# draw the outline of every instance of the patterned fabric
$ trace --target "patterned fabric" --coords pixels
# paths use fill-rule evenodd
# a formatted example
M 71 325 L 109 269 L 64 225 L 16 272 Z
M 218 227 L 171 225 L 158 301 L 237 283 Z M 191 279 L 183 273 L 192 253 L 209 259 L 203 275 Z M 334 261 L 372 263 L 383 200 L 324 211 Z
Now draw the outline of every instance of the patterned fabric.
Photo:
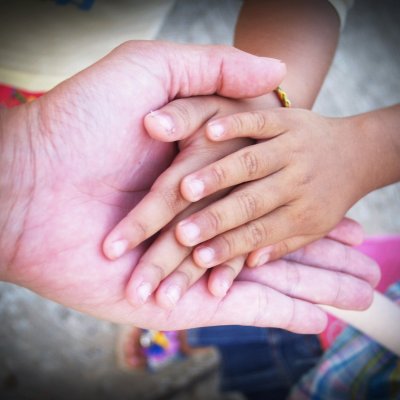
M 13 88 L 12 87 L 0 84 L 0 109 L 5 108 L 9 108 L 32 101 L 42 95 L 42 93 L 33 93 Z
M 316 367 L 303 377 L 299 383 L 292 390 L 289 400 L 371 400 L 385 400 L 400 399 L 400 358 L 395 355 L 352 327 L 348 327 L 337 339 L 332 346 L 324 355 Z M 400 305 L 400 280 L 387 291 L 387 296 L 395 301 Z

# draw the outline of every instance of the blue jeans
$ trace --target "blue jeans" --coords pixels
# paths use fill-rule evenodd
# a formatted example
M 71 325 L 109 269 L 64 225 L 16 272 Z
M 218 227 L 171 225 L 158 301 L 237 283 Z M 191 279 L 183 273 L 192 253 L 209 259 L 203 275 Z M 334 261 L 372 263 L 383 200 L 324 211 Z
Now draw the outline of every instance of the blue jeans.
M 293 385 L 298 381 L 301 376 L 316 364 L 322 353 L 318 338 L 314 335 L 300 335 L 278 329 L 235 326 L 222 326 L 224 327 L 201 328 L 188 331 L 189 344 L 195 347 L 211 345 L 217 347 L 221 356 L 221 391 L 240 391 L 250 400 L 285 399 Z

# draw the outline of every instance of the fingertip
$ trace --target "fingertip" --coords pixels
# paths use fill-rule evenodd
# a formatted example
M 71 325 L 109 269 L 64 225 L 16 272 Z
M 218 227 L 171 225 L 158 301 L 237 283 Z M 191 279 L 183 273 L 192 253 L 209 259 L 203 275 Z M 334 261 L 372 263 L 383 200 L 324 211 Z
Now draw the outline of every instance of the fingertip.
M 184 220 L 185 221 L 180 221 L 177 225 L 175 229 L 176 238 L 182 245 L 187 246 L 193 246 L 199 243 L 200 237 L 201 232 L 199 226 L 191 222 Z
M 149 282 L 142 282 L 138 284 L 131 277 L 131 280 L 129 281 L 125 291 L 126 298 L 129 303 L 134 306 L 139 306 L 145 304 L 148 300 L 152 294 L 154 290 L 152 284 Z
M 208 288 L 211 294 L 216 297 L 222 298 L 226 295 L 232 284 L 233 283 L 228 280 L 215 277 L 212 275 L 210 275 L 208 283 Z
M 223 124 L 221 122 L 217 121 L 213 121 L 209 123 L 208 122 L 206 129 L 206 134 L 209 139 L 214 141 L 223 140 L 226 132 L 225 133 L 225 128 Z
M 103 251 L 106 257 L 111 260 L 113 261 L 123 256 L 128 251 L 129 247 L 129 243 L 128 241 L 124 239 L 116 240 L 111 240 L 107 238 L 104 243 L 103 246 Z
M 249 254 L 247 258 L 246 263 L 248 267 L 253 268 L 258 267 L 267 263 L 272 259 L 273 253 L 275 246 L 271 245 L 272 246 L 267 246 L 263 248 L 256 250 Z
M 156 293 L 156 300 L 158 305 L 163 308 L 167 310 L 172 310 L 178 303 L 181 298 L 183 293 L 183 289 L 179 285 L 175 284 L 170 284 L 168 285 L 163 285 L 159 287 Z
M 210 247 L 202 245 L 196 247 L 193 252 L 192 255 L 194 262 L 200 267 L 205 268 L 209 268 L 213 267 L 219 263 L 215 260 L 215 258 L 216 254 L 214 249 Z
M 175 124 L 171 116 L 164 112 L 157 111 L 153 111 L 145 116 L 144 121 L 144 125 L 149 135 L 154 139 L 161 141 L 168 142 L 175 141 L 179 139 L 176 135 L 176 129 Z
M 326 329 L 328 325 L 328 317 L 327 313 L 320 309 L 318 310 L 321 312 L 319 312 L 317 317 L 315 321 L 315 327 L 314 334 L 319 334 L 323 333 Z
M 203 198 L 204 194 L 205 186 L 204 182 L 200 179 L 196 178 L 192 175 L 186 175 L 182 180 L 180 186 L 180 191 L 182 195 L 187 201 L 194 202 L 199 200 Z
M 341 242 L 350 246 L 357 246 L 362 244 L 365 238 L 363 229 L 361 225 L 357 222 L 349 218 L 344 218 L 339 224 L 328 233 L 328 237 Z

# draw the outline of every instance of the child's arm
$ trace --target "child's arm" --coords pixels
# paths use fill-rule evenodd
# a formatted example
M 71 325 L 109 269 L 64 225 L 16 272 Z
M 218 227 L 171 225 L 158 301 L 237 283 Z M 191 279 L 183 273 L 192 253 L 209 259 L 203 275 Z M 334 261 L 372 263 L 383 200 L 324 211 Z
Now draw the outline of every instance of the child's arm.
M 311 108 L 318 94 L 332 61 L 338 41 L 340 24 L 337 12 L 327 0 L 267 0 L 263 1 L 253 0 L 245 0 L 239 16 L 235 33 L 235 47 L 250 53 L 260 55 L 266 55 L 282 60 L 287 65 L 287 74 L 283 83 L 283 89 L 287 91 L 294 107 Z M 260 103 L 258 109 L 265 108 L 264 104 Z M 273 93 L 266 97 L 274 97 Z M 275 101 L 274 106 L 280 106 Z

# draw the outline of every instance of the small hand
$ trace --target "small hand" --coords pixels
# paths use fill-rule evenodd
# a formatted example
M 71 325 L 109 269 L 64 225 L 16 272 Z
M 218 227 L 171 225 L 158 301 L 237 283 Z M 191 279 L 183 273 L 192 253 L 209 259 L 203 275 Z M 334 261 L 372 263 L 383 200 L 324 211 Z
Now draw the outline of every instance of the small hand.
M 258 143 L 240 150 L 185 177 L 181 184 L 181 191 L 184 198 L 190 201 L 197 201 L 223 189 L 236 187 L 229 195 L 185 219 L 177 225 L 176 236 L 180 243 L 187 246 L 197 246 L 193 252 L 193 258 L 199 266 L 212 267 L 241 254 L 252 252 L 247 260 L 248 266 L 260 265 L 270 260 L 278 258 L 326 235 L 343 217 L 346 212 L 361 196 L 358 187 L 356 143 L 346 134 L 345 121 L 326 118 L 305 110 L 280 109 L 242 113 L 214 120 L 208 124 L 207 136 L 217 143 L 233 138 L 246 137 L 262 140 Z

